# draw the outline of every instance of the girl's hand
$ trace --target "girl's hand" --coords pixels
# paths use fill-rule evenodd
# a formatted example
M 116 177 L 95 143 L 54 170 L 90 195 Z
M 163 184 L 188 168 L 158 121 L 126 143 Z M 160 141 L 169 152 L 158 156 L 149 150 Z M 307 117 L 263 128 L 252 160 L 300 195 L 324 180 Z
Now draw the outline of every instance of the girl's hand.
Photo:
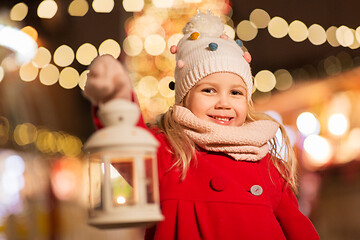
M 120 62 L 110 55 L 103 55 L 94 59 L 89 68 L 90 71 L 87 76 L 87 79 L 84 91 L 84 95 L 95 105 L 99 105 L 100 103 L 104 103 L 108 101 L 116 98 L 120 98 L 127 99 L 131 102 L 131 98 L 132 90 L 131 81 L 126 71 Z

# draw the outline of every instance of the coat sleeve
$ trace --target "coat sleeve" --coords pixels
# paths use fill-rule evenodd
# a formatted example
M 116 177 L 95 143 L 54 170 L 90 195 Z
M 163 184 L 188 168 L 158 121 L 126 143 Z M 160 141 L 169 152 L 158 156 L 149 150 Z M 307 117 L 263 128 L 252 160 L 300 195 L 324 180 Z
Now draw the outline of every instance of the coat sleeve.
M 297 200 L 292 190 L 287 186 L 286 186 L 283 191 L 279 205 L 275 211 L 276 216 L 282 228 L 285 235 L 288 240 L 298 240 L 302 239 L 311 240 L 320 239 L 313 225 L 309 219 L 304 215 L 300 212 Z

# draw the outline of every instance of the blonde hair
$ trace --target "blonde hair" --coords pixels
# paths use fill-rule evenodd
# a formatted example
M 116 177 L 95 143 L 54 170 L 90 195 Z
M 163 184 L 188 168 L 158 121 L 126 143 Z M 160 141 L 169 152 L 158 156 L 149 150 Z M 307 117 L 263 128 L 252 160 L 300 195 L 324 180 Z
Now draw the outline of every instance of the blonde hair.
M 282 146 L 279 146 L 279 142 L 275 136 L 269 141 L 270 147 L 270 154 L 272 162 L 280 174 L 286 182 L 292 188 L 294 192 L 297 192 L 296 177 L 296 166 L 297 160 L 296 155 L 291 145 L 287 134 L 283 125 L 277 122 L 275 119 L 264 113 L 255 112 L 253 106 L 251 99 L 248 103 L 248 111 L 246 119 L 246 122 L 251 122 L 259 120 L 270 120 L 278 123 L 279 124 L 282 137 Z M 178 168 L 181 172 L 181 179 L 184 180 L 187 172 L 191 164 L 196 164 L 196 145 L 184 132 L 183 128 L 176 122 L 172 116 L 173 111 L 172 106 L 167 112 L 161 115 L 156 125 L 166 136 L 170 144 L 172 149 L 168 149 L 175 155 L 175 162 L 172 166 Z M 284 149 L 284 158 L 279 154 L 283 147 Z M 186 105 L 184 100 L 182 105 Z

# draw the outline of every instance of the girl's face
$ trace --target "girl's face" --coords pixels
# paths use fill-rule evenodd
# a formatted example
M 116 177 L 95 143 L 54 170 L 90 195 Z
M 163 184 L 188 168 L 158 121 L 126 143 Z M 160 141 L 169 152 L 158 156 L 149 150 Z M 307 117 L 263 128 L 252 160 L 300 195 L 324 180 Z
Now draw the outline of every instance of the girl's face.
M 248 109 L 247 100 L 247 89 L 243 79 L 239 76 L 232 73 L 220 72 L 222 73 L 214 73 L 205 77 L 201 80 L 191 89 L 186 97 L 184 104 L 194 115 L 203 120 L 229 126 L 241 126 L 245 121 Z

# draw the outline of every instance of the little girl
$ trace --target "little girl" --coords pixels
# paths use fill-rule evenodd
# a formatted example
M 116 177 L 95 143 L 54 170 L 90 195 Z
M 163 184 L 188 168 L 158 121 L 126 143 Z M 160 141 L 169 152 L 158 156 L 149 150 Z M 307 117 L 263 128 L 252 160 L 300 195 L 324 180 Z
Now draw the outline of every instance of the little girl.
M 159 118 L 159 122 L 149 128 L 161 144 L 158 150 L 158 166 L 161 210 L 166 219 L 146 231 L 145 239 L 185 239 L 277 239 L 319 239 L 318 235 L 310 221 L 299 211 L 297 200 L 293 192 L 296 191 L 295 172 L 296 159 L 283 126 L 265 114 L 255 113 L 252 107 L 251 96 L 253 89 L 253 79 L 251 74 L 249 53 L 243 51 L 241 41 L 236 42 L 223 34 L 224 26 L 219 18 L 209 13 L 197 13 L 183 29 L 184 36 L 176 46 L 171 47 L 171 52 L 176 54 L 175 85 L 175 105 Z M 134 101 L 130 80 L 120 63 L 109 56 L 102 56 L 93 61 L 85 88 L 85 94 L 95 106 L 115 98 L 122 98 Z M 285 158 L 281 158 L 275 135 L 279 127 L 285 140 Z M 145 124 L 140 120 L 139 125 L 146 128 Z

